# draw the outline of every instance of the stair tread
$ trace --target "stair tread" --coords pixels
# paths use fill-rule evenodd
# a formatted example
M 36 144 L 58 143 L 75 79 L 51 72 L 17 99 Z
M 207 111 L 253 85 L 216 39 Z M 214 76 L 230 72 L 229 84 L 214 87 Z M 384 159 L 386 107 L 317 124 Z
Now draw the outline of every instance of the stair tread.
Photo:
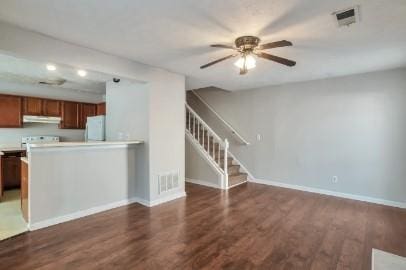
M 229 186 L 233 186 L 242 183 L 247 182 L 248 179 L 247 178 L 248 175 L 245 173 L 240 173 L 236 175 L 229 175 L 229 180 L 228 178 L 229 183 L 228 184 Z
M 246 173 L 238 172 L 240 173 L 230 174 L 229 177 L 244 176 L 248 176 L 248 174 Z

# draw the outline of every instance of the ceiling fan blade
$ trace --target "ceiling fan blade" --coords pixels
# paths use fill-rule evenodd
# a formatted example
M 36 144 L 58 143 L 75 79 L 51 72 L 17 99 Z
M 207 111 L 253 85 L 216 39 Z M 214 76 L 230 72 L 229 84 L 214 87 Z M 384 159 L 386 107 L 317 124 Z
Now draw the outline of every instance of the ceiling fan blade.
M 231 45 L 214 44 L 213 44 L 209 46 L 212 46 L 210 47 L 223 48 L 236 50 L 238 49 Z
M 273 55 L 262 52 L 256 52 L 255 54 L 259 57 L 273 61 L 274 61 L 281 64 L 289 66 L 293 66 L 297 63 L 296 62 L 285 58 L 283 58 Z
M 280 40 L 282 41 L 278 41 L 264 44 L 260 45 L 258 49 L 262 50 L 265 49 L 277 48 L 278 47 L 292 46 L 292 43 L 290 41 L 284 40 Z
M 229 55 L 225 57 L 219 59 L 211 62 L 200 67 L 200 69 L 203 69 L 215 64 L 228 59 L 234 57 L 238 55 L 239 54 L 231 54 L 233 55 Z

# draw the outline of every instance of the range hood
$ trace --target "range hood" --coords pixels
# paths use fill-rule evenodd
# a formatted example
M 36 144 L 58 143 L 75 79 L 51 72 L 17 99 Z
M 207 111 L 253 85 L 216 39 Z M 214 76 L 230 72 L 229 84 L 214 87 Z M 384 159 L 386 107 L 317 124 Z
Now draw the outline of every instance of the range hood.
M 24 115 L 23 118 L 23 123 L 42 123 L 55 124 L 59 124 L 61 120 L 61 118 L 59 117 L 54 117 L 40 116 Z

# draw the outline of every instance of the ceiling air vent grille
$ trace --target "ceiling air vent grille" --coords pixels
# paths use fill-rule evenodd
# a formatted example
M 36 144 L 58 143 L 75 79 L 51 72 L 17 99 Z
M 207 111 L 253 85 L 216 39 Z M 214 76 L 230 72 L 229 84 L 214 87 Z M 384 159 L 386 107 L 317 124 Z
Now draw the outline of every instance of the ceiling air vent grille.
M 348 8 L 343 10 L 337 11 L 332 14 L 334 17 L 338 25 L 338 27 L 347 26 L 359 22 L 360 18 L 359 13 L 359 6 L 355 6 L 355 7 Z

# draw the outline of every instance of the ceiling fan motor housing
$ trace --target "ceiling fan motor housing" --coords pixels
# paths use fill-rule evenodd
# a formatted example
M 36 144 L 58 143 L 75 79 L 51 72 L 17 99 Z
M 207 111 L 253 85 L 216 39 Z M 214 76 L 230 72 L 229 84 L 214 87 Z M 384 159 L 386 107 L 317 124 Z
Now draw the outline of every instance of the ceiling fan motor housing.
M 252 50 L 258 46 L 260 41 L 261 40 L 257 37 L 253 36 L 243 36 L 236 39 L 235 42 L 236 47 L 244 51 L 245 50 Z

